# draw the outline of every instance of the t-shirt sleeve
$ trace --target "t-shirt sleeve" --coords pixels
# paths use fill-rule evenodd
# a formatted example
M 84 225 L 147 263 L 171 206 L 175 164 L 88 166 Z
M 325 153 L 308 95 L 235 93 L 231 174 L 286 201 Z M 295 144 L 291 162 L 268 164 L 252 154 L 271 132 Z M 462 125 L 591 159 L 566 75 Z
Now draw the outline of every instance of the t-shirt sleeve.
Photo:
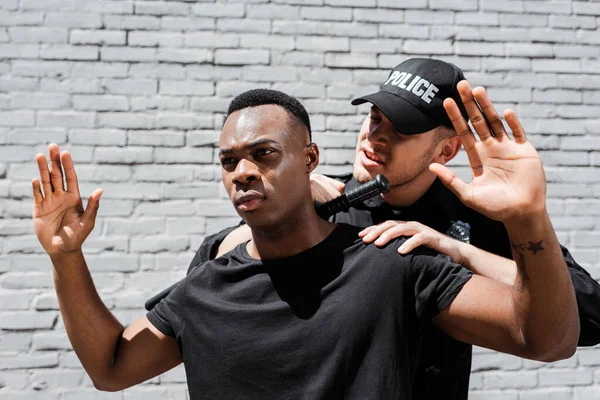
M 600 343 L 600 284 L 593 279 L 588 272 L 579 265 L 565 247 L 561 246 L 564 258 L 569 271 L 576 295 L 580 321 L 580 334 L 578 346 L 592 346 Z
M 146 315 L 149 321 L 160 331 L 164 334 L 171 337 L 177 337 L 183 327 L 183 317 L 182 313 L 184 309 L 183 302 L 186 282 L 185 278 L 164 298 L 150 311 Z
M 214 259 L 220 245 L 228 234 L 243 224 L 242 220 L 240 224 L 226 228 L 219 232 L 215 234 L 206 237 L 203 241 L 200 247 L 197 251 L 189 266 L 187 273 L 188 274 L 197 266 L 209 260 Z
M 415 301 L 415 311 L 418 317 L 422 319 L 431 319 L 451 304 L 464 285 L 472 276 L 471 272 L 462 266 L 453 262 L 448 256 L 436 253 L 426 248 L 417 248 L 408 255 L 410 266 L 410 281 L 414 291 Z

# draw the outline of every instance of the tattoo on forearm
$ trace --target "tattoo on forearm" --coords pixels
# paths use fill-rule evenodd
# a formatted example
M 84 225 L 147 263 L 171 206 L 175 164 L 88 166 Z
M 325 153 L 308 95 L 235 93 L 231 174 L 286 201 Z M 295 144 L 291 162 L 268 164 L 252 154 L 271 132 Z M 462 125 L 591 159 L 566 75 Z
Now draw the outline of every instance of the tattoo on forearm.
M 533 253 L 534 255 L 546 249 L 543 246 L 543 240 L 535 242 L 529 241 L 526 243 L 517 243 L 511 242 L 511 246 L 513 250 L 513 254 L 515 262 L 517 267 L 518 273 L 521 278 L 520 283 L 517 289 L 518 289 L 520 293 L 524 292 L 526 283 L 530 278 L 527 273 L 526 266 L 524 260 L 524 254 L 528 251 Z

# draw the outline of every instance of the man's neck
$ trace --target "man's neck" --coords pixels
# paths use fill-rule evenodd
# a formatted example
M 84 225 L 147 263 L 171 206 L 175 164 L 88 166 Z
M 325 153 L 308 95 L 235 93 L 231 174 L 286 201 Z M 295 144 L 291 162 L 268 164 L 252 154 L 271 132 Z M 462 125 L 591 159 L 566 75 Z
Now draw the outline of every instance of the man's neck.
M 412 205 L 418 201 L 429 190 L 436 178 L 435 174 L 434 174 L 429 171 L 425 171 L 412 180 L 404 185 L 393 186 L 387 194 L 381 195 L 389 205 L 397 207 L 407 207 Z
M 293 218 L 268 229 L 251 229 L 252 233 L 252 239 L 247 245 L 247 250 L 249 255 L 254 258 L 261 259 L 278 259 L 294 255 L 302 252 L 316 245 L 325 239 L 335 228 L 335 224 L 329 222 L 319 217 L 316 213 L 312 202 L 310 202 L 309 207 L 296 213 Z

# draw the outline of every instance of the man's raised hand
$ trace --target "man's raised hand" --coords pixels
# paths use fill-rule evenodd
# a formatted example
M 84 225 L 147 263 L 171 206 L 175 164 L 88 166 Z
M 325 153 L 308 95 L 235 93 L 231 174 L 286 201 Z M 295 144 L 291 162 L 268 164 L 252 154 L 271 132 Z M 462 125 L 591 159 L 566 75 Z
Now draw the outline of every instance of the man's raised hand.
M 508 135 L 484 88 L 471 89 L 467 81 L 461 81 L 457 86 L 470 119 L 480 141 L 478 142 L 467 122 L 462 116 L 454 100 L 449 98 L 444 101 L 444 107 L 465 148 L 472 170 L 472 181 L 467 185 L 446 167 L 439 164 L 432 164 L 430 168 L 466 205 L 484 214 L 493 219 L 505 222 L 512 219 L 545 211 L 546 189 L 546 181 L 541 161 L 536 150 L 528 141 L 519 119 L 512 110 L 505 110 L 504 115 L 514 137 L 514 142 Z
M 97 189 L 91 194 L 85 211 L 80 196 L 77 179 L 71 156 L 67 151 L 60 152 L 59 147 L 52 143 L 49 147 L 49 153 L 51 164 L 51 170 L 49 170 L 45 154 L 39 153 L 36 156 L 41 182 L 37 179 L 32 179 L 33 197 L 33 223 L 37 237 L 45 251 L 51 256 L 58 256 L 80 250 L 84 241 L 93 229 L 99 204 L 99 200 L 102 194 L 102 189 Z M 63 167 L 65 175 L 63 180 Z

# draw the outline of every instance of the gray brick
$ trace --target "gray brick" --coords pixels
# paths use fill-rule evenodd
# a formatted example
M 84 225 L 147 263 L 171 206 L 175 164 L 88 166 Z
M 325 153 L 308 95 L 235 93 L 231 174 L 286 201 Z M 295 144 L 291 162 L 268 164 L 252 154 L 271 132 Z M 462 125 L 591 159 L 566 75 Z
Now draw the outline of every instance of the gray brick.
M 365 9 L 355 8 L 353 11 L 354 20 L 358 22 L 384 22 L 395 23 L 404 22 L 404 12 L 400 10 L 374 9 Z
M 4 311 L 5 310 L 28 310 L 32 299 L 32 295 L 27 292 L 7 290 L 0 294 L 0 310 Z
M 392 8 L 427 8 L 427 0 L 417 0 L 413 1 L 407 0 L 377 0 L 377 5 L 381 7 Z
M 181 97 L 175 97 L 157 96 L 155 97 L 134 97 L 130 98 L 131 102 L 131 109 L 134 111 L 157 110 L 180 110 L 185 108 L 186 103 L 186 99 Z
M 58 315 L 54 312 L 2 312 L 0 315 L 0 328 L 6 330 L 37 329 L 48 329 L 52 328 L 56 321 Z M 51 366 L 57 365 L 53 360 L 57 359 L 56 354 L 52 357 L 44 356 L 20 356 L 21 361 L 18 360 L 19 356 L 14 359 L 7 357 L 3 357 L 0 361 L 0 370 L 9 368 L 12 369 Z
M 109 29 L 145 30 L 155 30 L 159 29 L 161 23 L 159 18 L 150 16 L 128 15 L 104 15 L 103 18 L 104 26 Z
M 453 53 L 453 47 L 451 41 L 438 41 L 430 40 L 426 41 L 414 40 L 406 40 L 403 46 L 403 50 L 408 53 L 417 54 L 428 54 L 432 55 L 451 54 Z
M 219 3 L 211 4 L 202 3 L 198 4 L 192 5 L 192 12 L 193 14 L 205 17 L 244 17 L 245 13 L 245 8 L 243 4 L 217 4 Z
M 455 50 L 456 54 L 462 55 L 477 56 L 484 56 L 488 55 L 495 56 L 499 56 L 504 55 L 504 48 L 503 44 L 497 43 L 484 43 L 486 44 L 475 42 L 454 42 Z
M 410 24 L 421 25 L 429 25 L 452 24 L 453 22 L 453 15 L 450 13 L 442 11 L 432 11 L 410 10 L 405 12 L 405 20 L 410 22 Z
M 162 47 L 181 47 L 183 44 L 183 36 L 181 32 L 139 31 L 129 31 L 127 41 L 129 46 Z
M 188 30 L 192 31 L 201 30 L 209 30 L 214 28 L 216 24 L 214 19 L 210 18 L 201 18 L 179 17 L 161 17 L 161 28 L 164 30 L 169 30 L 184 31 Z
M 353 67 L 373 68 L 377 67 L 377 59 L 370 55 L 351 54 L 333 53 L 328 53 L 325 57 L 325 65 L 332 67 L 346 67 L 355 68 Z
M 0 126 L 31 126 L 35 125 L 35 117 L 32 111 L 0 111 Z
M 66 332 L 62 333 L 48 332 L 35 333 L 33 339 L 33 350 L 72 350 L 72 346 L 70 345 L 68 337 Z
M 40 51 L 40 57 L 43 59 L 56 59 L 79 60 L 97 60 L 99 56 L 98 48 L 91 46 L 80 46 L 58 45 L 43 47 Z
M 28 26 L 35 25 L 39 25 L 43 23 L 44 18 L 44 14 L 40 12 L 23 12 L 15 13 L 0 11 L 0 26 L 20 26 L 24 25 Z
M 128 65 L 124 63 L 110 63 L 96 62 L 91 64 L 85 63 L 75 63 L 72 67 L 71 72 L 71 76 L 75 78 L 81 77 L 92 78 L 99 78 L 104 77 L 111 78 L 126 77 L 128 73 Z
M 600 5 L 593 2 L 573 1 L 572 4 L 572 10 L 573 14 L 590 15 L 596 16 L 600 15 Z M 554 10 L 548 10 L 548 12 L 554 12 Z
M 28 128 L 22 129 L 15 129 L 8 135 L 7 142 L 9 144 L 46 144 L 54 142 L 55 143 L 65 143 L 67 138 L 66 130 L 62 129 L 50 129 L 46 128 L 42 129 Z
M 108 30 L 71 30 L 69 38 L 69 42 L 73 44 L 85 44 L 108 45 L 124 45 L 126 42 L 126 32 L 116 30 L 112 31 Z
M 7 29 L 10 37 L 10 41 L 14 43 L 67 43 L 67 29 L 61 28 L 31 27 L 11 27 Z
M 159 84 L 159 94 L 186 95 L 195 95 L 199 96 L 206 95 L 210 95 L 214 94 L 214 87 L 212 82 L 186 81 L 179 81 L 161 80 Z
M 58 353 L 41 353 L 39 354 L 23 355 L 3 357 L 0 361 L 0 370 L 13 369 L 46 368 L 49 367 L 56 367 L 58 364 Z M 10 316 L 21 321 L 26 326 L 44 326 L 48 316 L 53 316 L 52 320 L 53 322 L 57 314 L 53 313 L 40 313 L 25 315 L 27 314 L 11 314 Z M 13 323 L 8 326 L 18 326 L 20 321 L 10 321 Z M 9 316 L 8 312 L 2 316 L 2 321 Z M 27 324 L 29 318 L 34 322 L 38 323 Z M 35 321 L 34 315 L 41 320 Z
M 99 147 L 95 149 L 94 158 L 97 163 L 112 163 L 129 164 L 150 163 L 153 158 L 153 148 L 148 148 L 138 147 L 132 148 L 128 147 L 124 148 L 114 147 Z
M 154 118 L 152 115 L 141 113 L 100 113 L 98 116 L 98 126 L 101 127 L 115 128 L 130 129 L 149 129 L 154 127 Z
M 169 112 L 167 113 L 161 113 L 157 114 L 155 124 L 157 128 L 172 128 L 188 130 L 188 129 L 209 128 L 213 128 L 213 121 L 211 116 L 205 116 L 194 113 L 177 113 Z
M 558 370 L 546 371 L 542 374 L 539 375 L 539 385 L 542 387 L 555 386 L 559 386 L 567 384 L 577 386 L 588 385 L 592 383 L 593 379 L 592 371 L 588 369 L 581 369 L 577 370 Z
M 271 26 L 270 21 L 262 20 L 236 19 L 218 19 L 217 22 L 217 30 L 224 32 L 235 32 L 244 33 L 248 32 L 257 33 L 269 33 Z
M 136 209 L 135 214 L 141 216 L 186 216 L 194 215 L 195 211 L 191 200 L 166 200 L 159 203 L 145 203 L 143 202 L 138 204 Z
M 525 14 L 503 13 L 499 15 L 500 26 L 505 26 L 532 27 L 544 27 L 548 25 L 548 16 L 542 14 L 538 15 L 534 14 Z
M 218 34 L 214 32 L 194 32 L 184 34 L 184 42 L 186 47 L 216 48 L 235 48 L 239 46 L 240 40 L 239 35 L 233 34 Z M 270 39 L 269 35 L 265 37 Z
M 536 372 L 522 372 L 524 371 L 506 372 L 498 372 L 488 373 L 484 375 L 484 382 L 486 389 L 528 389 L 536 387 L 538 379 Z
M 478 6 L 477 4 L 477 0 L 469 0 L 465 1 L 457 0 L 430 0 L 429 4 L 430 8 L 434 9 L 451 10 L 458 10 L 462 11 L 467 10 L 477 10 Z
M 284 54 L 272 54 L 272 65 L 289 65 L 301 67 L 324 67 L 324 54 L 320 53 L 299 51 L 295 51 L 293 52 L 287 52 Z
M 540 13 L 545 14 L 549 13 L 562 14 L 571 14 L 571 1 L 555 0 L 550 2 L 546 1 L 527 0 L 523 2 L 524 7 L 524 11 L 531 13 Z
M 135 14 L 145 15 L 144 14 L 161 16 L 164 15 L 188 15 L 190 12 L 190 5 L 186 4 L 164 1 L 136 1 L 134 7 L 135 5 Z
M 132 175 L 131 169 L 129 166 L 121 165 L 79 165 L 77 168 L 77 177 L 80 182 L 102 182 L 106 181 L 113 182 L 123 182 L 131 179 Z M 125 156 L 118 154 L 112 154 L 110 155 L 116 159 L 124 159 Z M 97 148 L 97 152 L 104 149 L 105 148 Z M 98 161 L 101 162 L 106 161 L 103 159 Z
M 223 65 L 237 65 L 260 64 L 269 64 L 269 52 L 265 50 L 241 50 L 217 49 L 215 52 L 215 63 Z
M 293 20 L 298 19 L 300 15 L 299 12 L 300 8 L 296 6 L 279 5 L 271 4 L 265 5 L 267 4 L 248 4 L 246 7 L 246 17 L 254 19 L 261 19 L 276 20 L 289 19 Z M 321 2 L 316 4 L 322 4 Z
M 600 49 L 596 46 L 567 45 L 554 45 L 554 53 L 557 57 L 562 58 L 598 58 L 600 55 Z M 584 70 L 584 72 L 594 73 L 597 71 L 594 67 L 589 70 Z M 591 64 L 586 60 L 582 62 L 582 67 L 588 66 Z
M 349 40 L 348 38 L 330 38 L 326 37 L 304 36 L 298 36 L 296 39 L 296 48 L 300 50 L 311 50 L 316 49 L 324 51 L 347 51 L 350 49 Z
M 48 12 L 46 15 L 45 25 L 51 27 L 76 28 L 100 28 L 102 25 L 102 18 L 100 14 L 86 13 L 80 13 Z
M 295 48 L 294 38 L 287 36 L 274 36 L 259 34 L 244 34 L 241 38 L 241 47 L 246 48 L 274 49 L 285 50 L 291 50 Z
M 158 131 L 132 131 L 128 132 L 128 145 L 145 145 L 173 147 L 184 146 L 184 133 L 173 131 Z
M 573 103 L 580 104 L 583 100 L 583 96 L 581 92 L 572 90 L 544 90 L 534 89 L 533 94 L 533 102 L 550 103 Z M 574 131 L 569 133 L 575 133 Z
M 72 101 L 74 110 L 95 111 L 127 111 L 129 108 L 129 103 L 127 97 L 123 96 L 112 96 L 74 95 Z
M 549 15 L 549 24 L 551 27 L 566 28 L 577 28 L 592 29 L 596 27 L 596 22 L 594 17 L 592 16 L 552 15 Z
M 460 26 L 467 25 L 499 26 L 499 17 L 498 13 L 494 13 L 488 12 L 484 13 L 480 12 L 460 12 L 456 14 L 456 24 Z M 502 25 L 506 25 L 503 22 Z
M 95 121 L 95 113 L 91 112 L 56 111 L 39 111 L 37 117 L 37 124 L 40 126 L 45 126 L 50 127 L 50 126 L 74 128 L 89 128 L 94 127 Z
M 96 129 L 92 130 L 78 129 L 71 129 L 68 136 L 70 144 L 98 145 L 105 146 L 109 146 L 113 145 L 122 146 L 126 145 L 126 134 L 124 131 L 107 129 Z M 78 167 L 78 172 L 79 170 L 81 167 Z
M 29 78 L 7 77 L 0 77 L 0 90 L 5 91 L 16 91 L 25 90 L 29 91 L 34 90 L 38 88 L 38 83 L 37 79 Z
M 37 371 L 33 373 L 31 378 L 32 382 L 32 388 L 40 390 L 45 390 L 57 388 L 74 388 L 79 386 L 85 374 L 84 371 L 78 370 L 60 370 L 56 371 Z
M 549 44 L 541 44 L 519 43 L 508 43 L 505 48 L 507 56 L 515 57 L 535 57 L 539 58 L 548 57 L 552 57 L 554 54 L 553 50 L 553 46 Z
M 38 45 L 27 44 L 23 45 L 5 44 L 0 44 L 0 58 L 4 58 L 13 59 L 20 58 L 31 59 L 38 58 L 39 54 L 39 49 Z
M 381 37 L 402 38 L 427 39 L 429 36 L 429 27 L 422 25 L 411 25 L 389 24 L 380 24 L 379 29 L 379 33 Z
M 156 54 L 156 50 L 151 48 L 111 47 L 100 48 L 100 59 L 107 61 L 130 61 L 135 62 L 154 61 Z
M 302 19 L 314 20 L 333 21 L 352 21 L 353 17 L 352 8 L 328 7 L 324 7 L 320 6 L 318 7 L 302 7 L 300 10 L 300 15 Z
M 202 49 L 194 50 L 187 49 L 167 48 L 159 48 L 157 52 L 157 60 L 162 61 L 172 62 L 185 64 L 192 63 L 200 63 L 209 62 L 213 60 L 213 55 L 212 51 Z
M 152 95 L 157 93 L 157 83 L 155 80 L 141 79 L 106 79 L 102 81 L 103 87 L 110 93 L 132 95 Z
M 156 253 L 164 251 L 176 252 L 186 250 L 189 246 L 189 238 L 185 236 L 146 235 L 142 237 L 137 237 L 135 236 L 131 238 L 131 251 L 134 253 Z
M 182 163 L 191 164 L 201 164 L 212 163 L 213 159 L 213 149 L 209 148 L 193 148 L 185 147 L 183 148 L 171 148 L 167 149 L 163 148 L 156 148 L 154 154 L 154 162 L 161 164 L 178 164 Z
M 11 108 L 20 109 L 20 108 L 41 109 L 59 109 L 67 107 L 70 103 L 70 99 L 68 95 L 59 93 L 41 93 L 17 92 L 11 94 L 10 104 Z

